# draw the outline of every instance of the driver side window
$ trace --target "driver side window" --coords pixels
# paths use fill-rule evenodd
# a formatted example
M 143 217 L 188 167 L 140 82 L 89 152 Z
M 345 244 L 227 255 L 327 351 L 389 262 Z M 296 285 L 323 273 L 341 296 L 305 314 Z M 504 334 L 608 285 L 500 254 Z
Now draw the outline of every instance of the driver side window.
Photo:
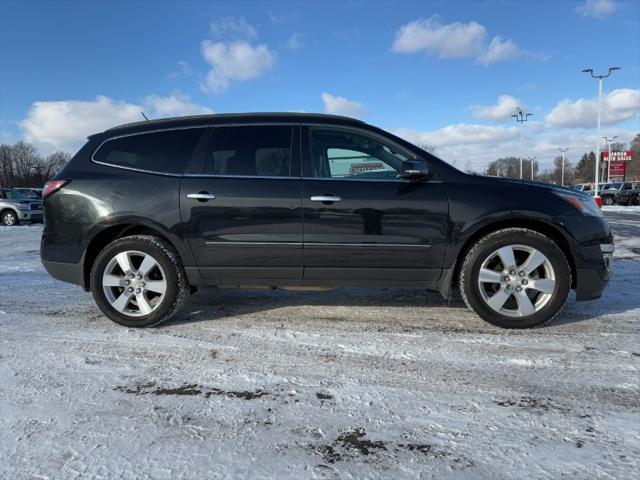
M 409 158 L 391 146 L 374 137 L 344 129 L 317 127 L 309 127 L 309 144 L 312 176 L 318 178 L 332 178 L 350 180 L 362 180 L 397 179 L 398 175 L 402 170 L 402 163 Z

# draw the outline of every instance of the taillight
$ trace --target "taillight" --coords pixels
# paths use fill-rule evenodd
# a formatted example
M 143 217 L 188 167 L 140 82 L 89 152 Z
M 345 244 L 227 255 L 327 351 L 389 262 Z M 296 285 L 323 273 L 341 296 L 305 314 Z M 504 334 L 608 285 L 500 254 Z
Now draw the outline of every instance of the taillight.
M 70 183 L 70 180 L 51 180 L 45 184 L 42 194 L 42 199 L 45 199 L 69 183 Z

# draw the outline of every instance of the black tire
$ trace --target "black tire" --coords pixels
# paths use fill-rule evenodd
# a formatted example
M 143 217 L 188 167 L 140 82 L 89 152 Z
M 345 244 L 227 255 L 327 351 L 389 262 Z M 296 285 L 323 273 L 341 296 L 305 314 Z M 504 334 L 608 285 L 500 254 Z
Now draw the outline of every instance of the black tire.
M 635 206 L 636 206 L 640 205 L 640 197 L 638 196 L 633 196 L 629 201 L 628 205 Z
M 189 295 L 190 289 L 182 263 L 176 251 L 169 243 L 155 236 L 143 235 L 135 235 L 117 239 L 105 247 L 98 255 L 92 267 L 90 281 L 90 288 L 98 306 L 105 315 L 114 322 L 129 327 L 149 327 L 158 325 L 170 319 L 179 309 Z M 103 275 L 108 265 L 117 254 L 128 251 L 135 251 L 150 255 L 154 258 L 164 274 L 166 285 L 164 296 L 161 300 L 148 315 L 131 316 L 120 312 L 113 307 L 105 295 L 103 288 Z
M 463 298 L 467 306 L 472 309 L 482 318 L 489 323 L 504 328 L 530 328 L 547 322 L 556 317 L 566 303 L 571 286 L 572 280 L 570 267 L 564 254 L 557 244 L 550 238 L 533 230 L 522 228 L 508 228 L 493 232 L 480 239 L 466 254 L 460 272 L 459 286 Z M 511 245 L 523 246 L 537 250 L 543 254 L 549 262 L 553 270 L 555 283 L 553 291 L 547 299 L 546 303 L 540 302 L 541 307 L 532 314 L 516 317 L 505 315 L 491 308 L 483 296 L 478 283 L 480 270 L 484 262 L 499 249 Z M 514 303 L 516 299 L 515 290 L 508 290 L 506 295 L 511 294 L 508 301 Z M 534 290 L 531 294 L 535 296 L 536 302 L 541 294 Z M 514 282 L 521 282 L 523 278 L 516 275 Z M 529 287 L 519 287 L 527 292 Z M 498 270 L 505 268 L 499 265 Z M 514 288 L 509 284 L 508 289 Z
M 20 223 L 18 215 L 13 211 L 11 210 L 7 210 L 3 211 L 0 219 L 2 224 L 6 226 L 16 226 Z

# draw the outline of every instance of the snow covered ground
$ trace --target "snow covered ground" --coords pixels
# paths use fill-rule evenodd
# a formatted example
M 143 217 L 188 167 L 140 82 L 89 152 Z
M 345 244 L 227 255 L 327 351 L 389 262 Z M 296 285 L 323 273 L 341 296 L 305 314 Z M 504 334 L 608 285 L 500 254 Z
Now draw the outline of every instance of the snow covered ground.
M 640 210 L 605 210 L 618 238 L 615 275 L 601 300 L 569 304 L 551 325 L 527 331 L 504 331 L 484 323 L 458 300 L 449 305 L 434 294 L 408 290 L 340 289 L 329 292 L 207 290 L 194 295 L 179 319 L 157 329 L 128 330 L 106 320 L 95 306 L 89 293 L 50 278 L 38 262 L 40 226 L 0 228 L 0 479 L 109 479 L 307 479 L 474 479 L 531 478 L 630 479 L 640 466 Z

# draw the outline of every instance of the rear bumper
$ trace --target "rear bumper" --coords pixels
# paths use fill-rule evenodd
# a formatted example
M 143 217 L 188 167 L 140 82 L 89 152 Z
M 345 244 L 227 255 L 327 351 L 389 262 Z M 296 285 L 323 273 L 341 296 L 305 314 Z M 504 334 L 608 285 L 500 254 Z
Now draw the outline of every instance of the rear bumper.
M 42 260 L 42 263 L 48 273 L 55 279 L 74 284 L 82 286 L 83 284 L 83 273 L 81 264 L 50 261 Z

